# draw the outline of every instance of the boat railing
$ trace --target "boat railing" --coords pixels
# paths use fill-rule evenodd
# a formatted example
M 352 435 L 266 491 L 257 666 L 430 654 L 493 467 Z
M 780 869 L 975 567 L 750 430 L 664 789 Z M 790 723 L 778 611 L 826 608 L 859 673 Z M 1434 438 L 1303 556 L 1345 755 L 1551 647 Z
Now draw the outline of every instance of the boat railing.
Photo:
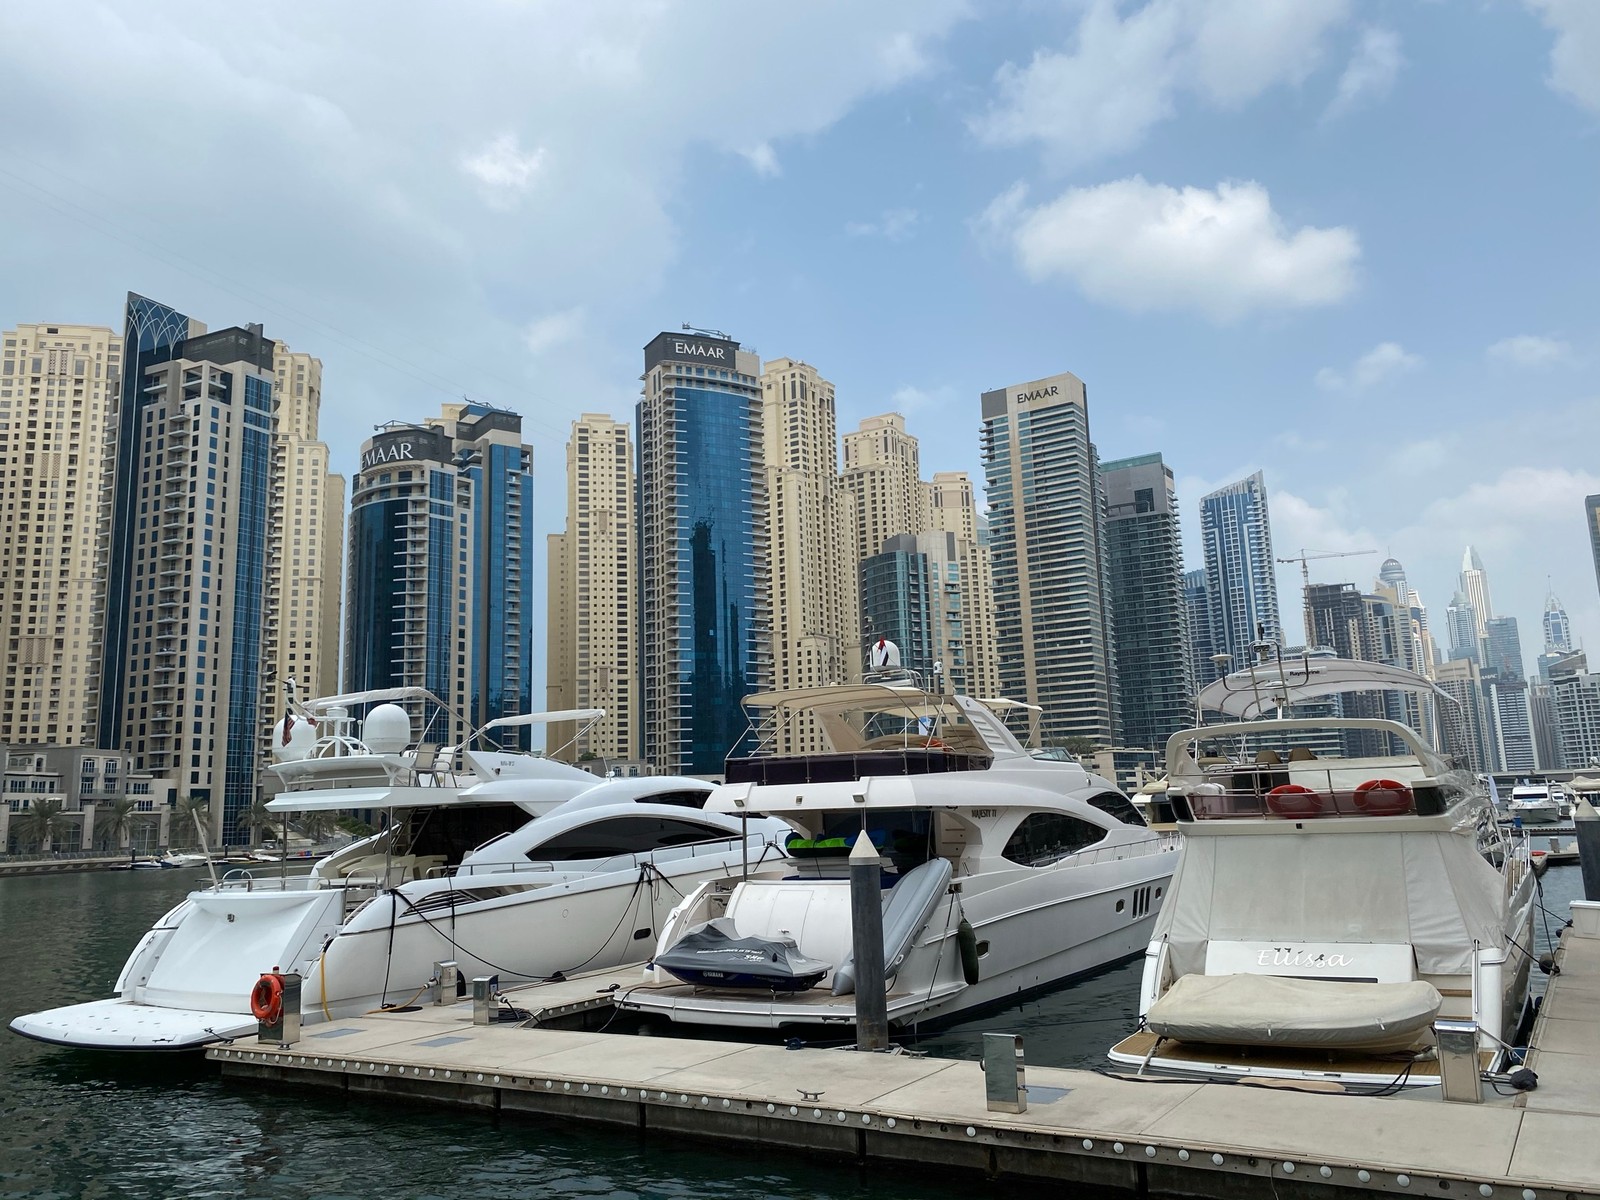
M 1292 764 L 1244 764 L 1167 790 L 1180 819 L 1207 820 L 1251 818 L 1299 820 L 1318 818 L 1369 818 L 1385 816 L 1436 815 L 1444 810 L 1447 795 L 1437 780 L 1422 778 L 1401 779 L 1385 776 L 1359 779 L 1347 768 L 1318 769 L 1299 762 Z
M 1070 860 L 1074 865 L 1084 865 L 1153 855 L 1176 849 L 1181 845 L 1181 835 L 1169 833 L 1159 833 L 1152 837 L 1133 842 L 1098 844 L 1064 855 L 1058 861 Z

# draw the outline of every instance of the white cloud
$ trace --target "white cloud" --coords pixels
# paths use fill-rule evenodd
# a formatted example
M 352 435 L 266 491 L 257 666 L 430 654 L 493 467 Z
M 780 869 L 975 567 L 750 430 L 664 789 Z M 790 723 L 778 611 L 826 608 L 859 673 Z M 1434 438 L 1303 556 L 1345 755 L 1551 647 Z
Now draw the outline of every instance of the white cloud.
M 775 152 L 770 142 L 762 141 L 754 146 L 740 151 L 758 175 L 764 178 L 772 178 L 781 175 L 782 169 Z
M 530 353 L 536 356 L 575 340 L 583 330 L 584 310 L 579 306 L 568 310 L 552 313 L 532 321 L 524 332 L 524 341 Z
M 1414 370 L 1423 364 L 1421 356 L 1408 352 L 1397 342 L 1382 342 L 1356 360 L 1348 372 L 1342 372 L 1326 367 L 1318 371 L 1315 380 L 1318 387 L 1328 391 L 1363 390 Z
M 940 407 L 948 404 L 956 398 L 954 389 L 947 385 L 926 389 L 913 385 L 902 385 L 893 392 L 890 399 L 889 410 L 904 415 L 927 409 Z
M 1334 100 L 1330 104 L 1325 115 L 1329 118 L 1337 117 L 1368 101 L 1384 99 L 1389 93 L 1406 60 L 1401 52 L 1399 35 L 1393 31 L 1379 27 L 1368 27 L 1363 32 L 1356 50 L 1340 78 Z
M 1222 183 L 1214 190 L 1153 184 L 1137 176 L 1093 187 L 1070 189 L 1051 201 L 1029 208 L 1026 188 L 1018 184 L 994 200 L 976 223 L 981 231 L 1009 246 L 1023 270 L 1036 281 L 1054 277 L 1069 279 L 1091 300 L 1131 311 L 1191 310 L 1225 323 L 1259 309 L 1314 307 L 1338 302 L 1352 292 L 1360 250 L 1357 235 L 1347 227 L 1288 229 L 1272 207 L 1267 190 L 1256 182 Z
M 1525 0 L 1556 35 L 1551 54 L 1551 71 L 1547 82 L 1551 87 L 1566 94 L 1585 107 L 1600 113 L 1600 5 L 1591 0 Z
M 1124 17 L 1116 0 L 1095 0 L 1079 20 L 1072 51 L 1039 49 L 1025 67 L 1006 62 L 995 75 L 997 96 L 986 113 L 969 122 L 974 133 L 988 145 L 1009 146 L 1040 143 L 1052 165 L 1068 167 L 1129 150 L 1140 143 L 1151 127 L 1175 114 L 1180 98 L 1192 94 L 1215 108 L 1237 107 L 1276 85 L 1300 83 L 1317 63 L 1325 33 L 1345 19 L 1347 0 L 1151 0 Z
M 872 222 L 848 222 L 844 231 L 849 235 L 855 237 L 880 236 L 889 241 L 898 242 L 906 240 L 913 236 L 922 221 L 921 214 L 914 208 L 896 208 L 883 211 L 879 220 Z
M 1573 357 L 1570 344 L 1557 338 L 1533 335 L 1519 335 L 1500 340 L 1487 348 L 1486 354 L 1490 359 L 1527 368 L 1541 368 L 1571 362 Z
M 460 164 L 463 171 L 476 180 L 486 202 L 493 208 L 504 210 L 514 207 L 533 187 L 545 155 L 544 147 L 537 147 L 527 152 L 522 151 L 515 133 L 503 133 L 475 153 L 463 157 Z

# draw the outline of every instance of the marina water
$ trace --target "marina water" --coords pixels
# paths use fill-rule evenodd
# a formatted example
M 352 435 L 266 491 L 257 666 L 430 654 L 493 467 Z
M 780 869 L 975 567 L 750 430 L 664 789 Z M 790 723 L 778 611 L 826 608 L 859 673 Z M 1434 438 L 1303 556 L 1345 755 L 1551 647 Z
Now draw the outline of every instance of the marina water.
M 27 1041 L 0 1028 L 0 1197 L 367 1197 L 472 1200 L 544 1196 L 708 1200 L 783 1197 L 870 1199 L 915 1195 L 926 1200 L 1008 1194 L 1007 1184 L 857 1166 L 769 1150 L 737 1150 L 479 1115 L 227 1084 L 198 1056 L 104 1056 L 64 1050 Z M 205 879 L 198 870 L 0 878 L 0 926 L 9 934 L 0 965 L 0 1027 L 21 1012 L 107 996 L 130 949 L 157 918 Z M 1030 1064 L 1101 1068 L 1106 1048 L 1134 1024 L 1140 965 L 1136 959 L 1045 996 L 924 1036 L 916 1048 L 947 1057 L 977 1058 L 984 1030 L 1023 1034 Z M 1542 950 L 1582 888 L 1578 868 L 1552 867 L 1545 879 L 1546 905 L 1561 917 L 1535 920 Z

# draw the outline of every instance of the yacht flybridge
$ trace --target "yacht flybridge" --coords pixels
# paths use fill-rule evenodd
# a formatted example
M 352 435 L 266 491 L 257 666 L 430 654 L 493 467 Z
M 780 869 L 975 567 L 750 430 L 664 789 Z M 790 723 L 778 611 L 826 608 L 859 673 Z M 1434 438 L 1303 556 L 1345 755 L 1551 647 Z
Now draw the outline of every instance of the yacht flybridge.
M 236 871 L 166 913 L 132 951 L 111 998 L 17 1017 L 10 1028 L 37 1040 L 84 1048 L 145 1051 L 188 1050 L 255 1030 L 248 997 L 261 972 L 280 969 L 303 976 L 307 1023 L 405 1003 L 429 982 L 435 961 L 455 959 L 464 976 L 497 973 L 508 983 L 644 959 L 670 901 L 706 880 L 777 855 L 758 823 L 698 810 L 711 785 L 679 776 L 604 780 L 549 758 L 491 747 L 411 745 L 411 718 L 393 700 L 434 699 L 419 689 L 397 689 L 310 702 L 274 730 L 275 773 L 286 787 L 267 807 L 284 815 L 319 810 L 381 812 L 385 828 L 320 861 L 304 876 L 280 870 Z M 603 710 L 571 710 L 502 719 L 479 731 L 550 722 L 594 723 Z M 353 706 L 381 701 L 358 726 L 349 714 Z
M 1382 719 L 1292 718 L 1204 726 L 1174 734 L 1166 748 L 1167 785 L 1152 796 L 1152 807 L 1182 830 L 1185 851 L 1145 955 L 1140 1001 L 1141 1028 L 1111 1049 L 1111 1059 L 1137 1070 L 1217 1077 L 1259 1076 L 1384 1088 L 1439 1082 L 1433 1023 L 1440 1019 L 1476 1022 L 1482 1067 L 1501 1057 L 1525 1014 L 1535 881 L 1525 854 L 1496 827 L 1490 800 L 1474 774 L 1458 769 L 1406 724 Z M 1312 661 L 1240 672 L 1206 688 L 1201 705 L 1237 717 L 1280 710 L 1344 691 L 1433 693 L 1430 682 L 1408 672 L 1339 660 Z
M 879 852 L 883 894 L 888 1019 L 895 1027 L 938 1020 L 1050 985 L 1137 953 L 1146 941 L 1177 857 L 1173 840 L 1151 832 L 1116 786 L 1072 762 L 1036 758 L 1010 733 L 996 710 L 973 698 L 932 694 L 901 680 L 757 694 L 744 702 L 765 718 L 755 728 L 758 752 L 726 761 L 726 780 L 707 800 L 706 811 L 743 819 L 780 817 L 790 827 L 784 868 L 704 884 L 688 894 L 661 929 L 640 987 L 619 989 L 614 1004 L 687 1024 L 766 1028 L 805 1024 L 853 1024 L 855 1016 L 848 854 L 863 829 Z

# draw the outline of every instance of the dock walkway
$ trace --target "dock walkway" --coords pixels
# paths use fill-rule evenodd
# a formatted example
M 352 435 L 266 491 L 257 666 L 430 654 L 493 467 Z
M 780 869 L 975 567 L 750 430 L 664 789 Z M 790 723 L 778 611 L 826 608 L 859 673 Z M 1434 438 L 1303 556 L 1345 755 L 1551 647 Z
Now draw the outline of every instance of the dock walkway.
M 546 1118 L 604 1123 L 643 1132 L 793 1148 L 857 1160 L 967 1168 L 984 1173 L 1072 1181 L 1144 1193 L 1214 1197 L 1311 1195 L 1333 1189 L 1495 1200 L 1572 1200 L 1600 1191 L 1600 938 L 1567 931 L 1532 1042 L 1538 1090 L 1503 1098 L 1488 1089 L 1482 1105 L 1445 1103 L 1432 1088 L 1397 1097 L 1321 1094 L 1252 1085 L 1112 1078 L 1090 1071 L 1027 1066 L 1028 1108 L 1021 1115 L 987 1111 L 981 1066 L 970 1061 L 530 1027 L 514 1023 L 474 1026 L 468 1002 L 312 1026 L 288 1049 L 240 1041 L 207 1052 L 231 1079 L 325 1087 L 375 1099 L 396 1098 Z M 511 994 L 512 1003 L 548 1015 L 593 1007 L 616 971 Z

